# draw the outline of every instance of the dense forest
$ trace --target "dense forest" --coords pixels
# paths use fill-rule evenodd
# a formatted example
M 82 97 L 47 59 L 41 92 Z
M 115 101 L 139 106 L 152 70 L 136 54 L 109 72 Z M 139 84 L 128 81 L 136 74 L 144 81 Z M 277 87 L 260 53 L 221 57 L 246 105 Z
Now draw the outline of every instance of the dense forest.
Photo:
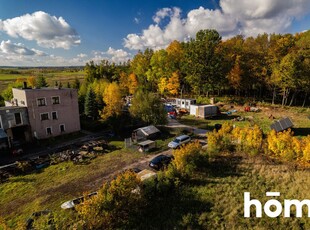
M 243 96 L 284 105 L 306 105 L 310 89 L 310 31 L 293 35 L 289 34 L 263 34 L 256 37 L 244 37 L 240 35 L 225 40 L 224 41 L 216 30 L 202 30 L 197 33 L 196 37 L 186 42 L 173 41 L 166 49 L 156 50 L 147 49 L 139 52 L 127 63 L 117 64 L 104 60 L 100 63 L 88 62 L 85 67 L 85 84 L 93 82 L 97 80 L 114 81 L 118 82 L 124 93 L 133 93 L 138 88 L 143 88 L 150 92 L 156 92 L 163 96 L 195 96 L 224 95 Z

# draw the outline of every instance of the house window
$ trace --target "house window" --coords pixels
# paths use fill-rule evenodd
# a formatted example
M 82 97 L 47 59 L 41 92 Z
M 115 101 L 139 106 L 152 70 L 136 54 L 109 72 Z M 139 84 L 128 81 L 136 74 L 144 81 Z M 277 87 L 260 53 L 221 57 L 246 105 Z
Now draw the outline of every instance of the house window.
M 182 101 L 182 105 L 184 105 L 184 101 Z
M 186 106 L 188 106 L 188 101 L 186 101 Z
M 45 120 L 49 120 L 49 114 L 47 113 L 42 113 L 41 116 L 41 121 Z
M 52 113 L 52 118 L 53 120 L 57 120 L 58 118 L 57 112 L 55 111 L 53 112 Z
M 46 106 L 46 99 L 44 98 L 38 98 L 37 101 L 38 106 Z
M 60 126 L 60 131 L 61 133 L 65 132 L 65 126 L 66 125 L 62 124 Z
M 25 101 L 21 100 L 20 103 L 20 104 L 25 105 Z
M 52 135 L 52 128 L 51 127 L 47 127 L 46 130 L 47 135 Z
M 15 119 L 15 124 L 18 125 L 22 124 L 21 114 L 19 113 L 14 113 Z
M 59 96 L 56 96 L 52 97 L 52 104 L 60 104 L 60 100 Z

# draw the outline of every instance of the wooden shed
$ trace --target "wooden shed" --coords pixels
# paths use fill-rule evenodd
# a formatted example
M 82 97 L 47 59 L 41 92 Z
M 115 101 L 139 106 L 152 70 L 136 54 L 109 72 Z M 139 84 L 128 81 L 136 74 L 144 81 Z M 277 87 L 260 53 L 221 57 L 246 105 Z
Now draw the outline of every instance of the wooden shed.
M 149 139 L 153 140 L 157 138 L 159 136 L 160 132 L 155 126 L 151 125 L 149 126 L 148 126 L 140 128 L 137 129 L 132 132 L 132 138 L 133 142 L 137 142 Z

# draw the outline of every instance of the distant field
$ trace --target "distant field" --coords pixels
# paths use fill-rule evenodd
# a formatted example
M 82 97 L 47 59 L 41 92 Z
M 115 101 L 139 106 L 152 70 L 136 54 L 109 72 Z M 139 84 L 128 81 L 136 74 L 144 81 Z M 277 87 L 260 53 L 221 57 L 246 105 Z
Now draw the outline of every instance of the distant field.
M 24 78 L 26 79 L 31 76 L 36 76 L 40 74 L 43 74 L 47 79 L 48 85 L 53 86 L 57 80 L 57 82 L 63 82 L 61 83 L 65 86 L 69 81 L 71 83 L 75 78 L 76 76 L 79 80 L 83 80 L 85 74 L 83 70 L 75 71 L 64 70 L 60 70 L 56 69 L 46 70 L 41 71 L 37 69 L 15 70 L 11 70 L 12 73 L 2 73 L 0 68 L 0 92 L 5 89 L 8 85 L 8 84 L 12 83 L 18 79 L 19 78 Z

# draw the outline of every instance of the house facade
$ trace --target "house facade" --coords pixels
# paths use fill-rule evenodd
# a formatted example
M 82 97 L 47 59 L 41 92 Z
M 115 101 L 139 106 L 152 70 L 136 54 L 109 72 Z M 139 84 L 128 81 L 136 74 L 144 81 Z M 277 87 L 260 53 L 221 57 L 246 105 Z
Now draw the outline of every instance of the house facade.
M 14 143 L 22 143 L 31 141 L 31 130 L 28 116 L 28 112 L 26 107 L 13 106 L 10 106 L 6 107 L 0 107 L 0 129 L 4 131 L 6 133 L 7 141 L 6 141 L 8 146 L 6 147 L 12 147 Z M 4 133 L 2 136 L 5 137 Z
M 176 101 L 176 105 L 178 108 L 190 110 L 190 105 L 196 104 L 196 100 L 194 99 L 176 98 L 175 101 Z
M 37 139 L 43 139 L 79 131 L 80 129 L 80 124 L 78 104 L 78 94 L 76 89 L 64 88 L 45 88 L 35 89 L 25 88 L 21 89 L 13 88 L 13 94 L 12 105 L 27 108 L 29 122 L 31 129 L 31 136 Z

